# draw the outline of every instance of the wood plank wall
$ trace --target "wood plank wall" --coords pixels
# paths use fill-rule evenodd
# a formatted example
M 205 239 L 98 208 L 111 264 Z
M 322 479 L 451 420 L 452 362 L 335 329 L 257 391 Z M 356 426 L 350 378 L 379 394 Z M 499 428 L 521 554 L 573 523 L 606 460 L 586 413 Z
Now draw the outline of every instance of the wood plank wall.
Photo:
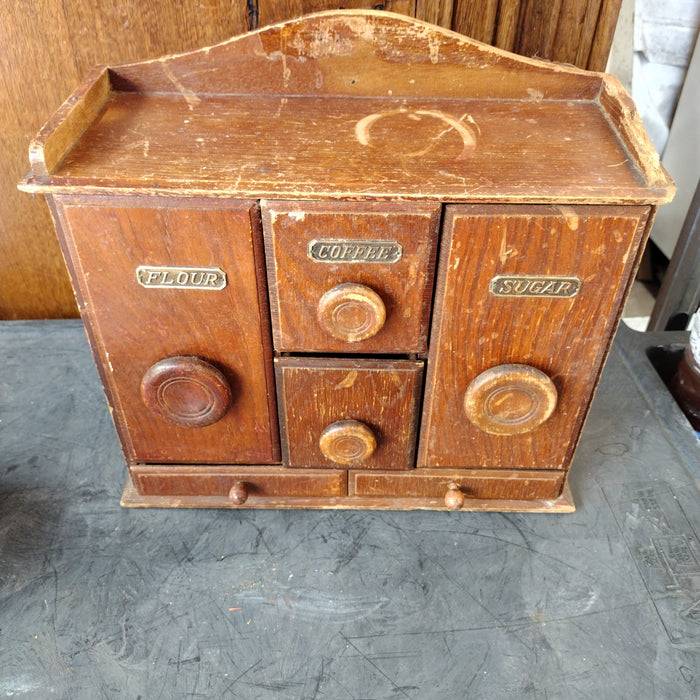
M 115 64 L 189 50 L 217 42 L 251 29 L 311 12 L 338 7 L 380 9 L 407 14 L 452 29 L 507 50 L 573 64 L 593 70 L 604 70 L 622 0 L 171 0 L 123 0 L 119 4 L 102 0 L 6 0 L 0 30 L 0 146 L 3 156 L 0 165 L 0 319 L 74 318 L 77 311 L 46 205 L 42 198 L 18 192 L 15 183 L 28 171 L 27 149 L 31 138 L 96 63 Z

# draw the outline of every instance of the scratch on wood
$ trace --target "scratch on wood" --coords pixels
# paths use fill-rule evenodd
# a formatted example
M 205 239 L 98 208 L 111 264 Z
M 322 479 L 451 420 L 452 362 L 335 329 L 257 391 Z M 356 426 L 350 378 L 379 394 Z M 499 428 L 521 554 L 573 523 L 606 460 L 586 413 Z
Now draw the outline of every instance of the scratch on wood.
M 357 378 L 358 374 L 357 370 L 352 370 L 346 375 L 347 376 L 336 385 L 336 389 L 342 389 L 351 388 L 354 384 Z
M 190 110 L 191 110 L 201 102 L 201 99 L 192 91 L 184 87 L 177 78 L 168 64 L 166 59 L 164 58 L 159 61 L 165 75 L 182 95 L 187 103 Z

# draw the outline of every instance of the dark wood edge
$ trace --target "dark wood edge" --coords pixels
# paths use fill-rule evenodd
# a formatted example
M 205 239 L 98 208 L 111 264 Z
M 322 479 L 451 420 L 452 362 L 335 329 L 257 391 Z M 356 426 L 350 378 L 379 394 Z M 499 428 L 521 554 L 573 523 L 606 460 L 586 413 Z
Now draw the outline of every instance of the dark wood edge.
M 260 200 L 262 227 L 265 256 L 265 264 L 267 273 L 268 293 L 271 327 L 272 325 L 272 337 L 275 349 L 281 348 L 282 342 L 280 324 L 280 303 L 279 286 L 277 276 L 276 258 L 274 248 L 274 239 L 272 219 L 272 214 L 265 200 Z
M 82 134 L 93 121 L 102 109 L 110 96 L 112 89 L 109 71 L 106 66 L 96 66 L 89 74 L 85 80 L 58 109 L 30 143 L 29 150 L 29 158 L 34 176 L 38 182 L 45 184 L 49 182 L 51 173 L 70 150 Z
M 543 205 L 554 203 L 573 206 L 586 205 L 608 206 L 634 204 L 662 204 L 671 200 L 674 192 L 664 188 L 648 188 L 640 183 L 639 187 L 617 188 L 613 197 L 608 186 L 587 186 L 581 189 L 580 195 L 572 196 L 570 190 L 563 193 L 551 192 L 546 196 L 530 192 L 506 191 L 496 195 L 492 192 L 466 191 L 462 194 L 447 193 L 431 195 L 428 199 L 418 191 L 410 193 L 385 190 L 369 191 L 351 194 L 330 190 L 318 190 L 313 192 L 313 201 L 403 202 L 426 201 L 444 203 L 522 204 Z M 53 178 L 48 184 L 30 174 L 18 183 L 18 189 L 28 193 L 93 196 L 101 196 L 194 197 L 212 199 L 269 199 L 294 196 L 295 192 L 290 189 L 271 189 L 263 187 L 254 189 L 213 189 L 219 185 L 213 181 L 210 186 L 185 186 L 181 183 L 165 183 L 158 187 L 148 184 L 136 187 L 112 186 L 106 183 L 101 184 L 85 178 Z
M 616 313 L 610 324 L 609 329 L 606 333 L 606 344 L 601 346 L 599 354 L 591 373 L 596 376 L 588 400 L 581 404 L 581 410 L 577 418 L 579 425 L 572 433 L 572 439 L 565 458 L 565 465 L 570 465 L 580 441 L 584 426 L 589 413 L 603 373 L 604 366 L 612 347 L 616 331 L 621 321 L 625 304 L 635 280 L 636 273 L 644 253 L 645 246 L 650 234 L 656 209 L 655 207 L 647 207 L 645 212 L 640 212 L 639 220 L 635 235 L 637 240 L 635 249 L 634 244 L 630 246 L 629 253 L 634 252 L 634 256 L 630 256 L 626 269 L 623 273 L 622 279 L 626 279 L 626 285 L 618 290 Z M 630 209 L 623 210 L 631 214 Z
M 426 363 L 427 370 L 424 379 L 424 391 L 419 423 L 420 431 L 416 439 L 416 467 L 423 468 L 431 466 L 425 462 L 428 448 L 428 436 L 431 424 L 430 419 L 433 413 L 432 408 L 438 379 L 432 368 L 437 362 L 437 350 L 441 345 L 440 338 L 441 334 L 443 309 L 449 260 L 451 253 L 454 228 L 453 223 L 455 212 L 455 207 L 449 205 L 444 208 L 441 236 L 437 265 L 437 273 L 434 280 L 433 303 L 428 356 Z
M 73 244 L 72 237 L 67 233 L 68 225 L 65 219 L 62 198 L 47 196 L 47 203 L 53 219 L 59 244 L 72 284 L 73 290 L 94 361 L 109 408 L 111 417 L 117 433 L 124 458 L 128 462 L 129 456 L 134 450 L 122 418 L 123 410 L 118 400 L 117 395 L 105 370 L 107 358 L 103 354 L 101 350 L 103 344 L 99 338 L 99 331 L 93 323 L 89 309 L 92 308 L 92 303 L 87 303 L 88 289 L 84 284 L 85 276 L 81 266 L 79 257 Z
M 617 78 L 611 75 L 604 75 L 599 100 L 601 108 L 610 125 L 629 154 L 631 159 L 650 190 L 650 203 L 662 204 L 672 200 L 676 190 L 675 185 L 669 174 L 661 163 L 659 156 L 643 125 L 635 104 Z
M 255 202 L 249 208 L 252 242 L 259 310 L 259 322 L 264 357 L 265 377 L 268 405 L 272 460 L 281 460 L 280 436 L 277 428 L 278 424 L 277 396 L 273 357 L 271 314 L 268 292 L 268 278 L 259 203 Z
M 410 359 L 389 359 L 358 357 L 357 359 L 350 357 L 339 358 L 330 356 L 324 357 L 313 356 L 305 357 L 285 357 L 275 357 L 274 362 L 277 368 L 286 369 L 343 370 L 388 370 L 396 372 L 410 372 L 423 371 L 425 361 L 421 359 L 414 360 Z
M 121 499 L 121 506 L 132 508 L 216 508 L 243 509 L 300 509 L 341 510 L 433 510 L 448 511 L 444 503 L 444 499 L 344 497 L 324 497 L 310 498 L 296 497 L 274 498 L 257 498 L 252 503 L 250 498 L 241 506 L 233 504 L 227 497 L 205 497 L 143 496 L 139 494 L 129 477 Z M 575 511 L 575 505 L 568 484 L 565 484 L 561 496 L 554 500 L 517 501 L 513 500 L 487 500 L 467 499 L 460 511 L 469 512 L 513 512 L 536 513 L 570 513 Z

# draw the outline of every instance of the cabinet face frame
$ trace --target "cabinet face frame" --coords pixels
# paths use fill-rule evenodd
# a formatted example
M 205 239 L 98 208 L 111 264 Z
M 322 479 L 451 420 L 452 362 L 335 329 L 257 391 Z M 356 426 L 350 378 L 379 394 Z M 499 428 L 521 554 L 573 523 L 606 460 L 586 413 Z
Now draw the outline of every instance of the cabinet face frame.
M 614 77 L 510 54 L 424 22 L 384 12 L 344 10 L 318 13 L 252 32 L 196 51 L 118 66 L 97 66 L 29 145 L 32 172 L 19 187 L 47 196 L 131 475 L 123 503 L 131 505 L 244 507 L 452 508 L 562 512 L 573 508 L 564 480 L 657 205 L 670 201 L 675 189 L 646 134 L 633 103 Z M 403 433 L 410 436 L 397 463 L 378 463 L 363 471 L 324 465 L 326 476 L 314 482 L 315 457 L 291 462 L 279 445 L 274 363 L 318 363 L 323 352 L 326 362 L 426 362 L 427 386 L 421 398 L 417 371 Z M 352 237 L 352 220 L 380 212 L 396 222 L 412 210 L 427 223 L 401 241 L 410 270 L 394 267 L 395 277 L 386 288 L 388 322 L 376 297 L 356 289 L 364 307 L 352 306 L 345 295 L 340 340 L 320 342 L 313 317 L 321 290 L 291 290 L 302 259 L 320 278 L 322 252 L 306 239 L 287 264 L 277 265 L 303 229 L 293 228 L 281 250 L 270 233 L 265 254 L 258 210 L 262 201 L 290 216 L 295 212 L 339 223 L 339 238 Z M 158 429 L 141 430 L 140 379 L 164 355 L 208 360 L 199 370 L 221 390 L 211 414 L 220 419 L 199 429 L 145 421 Z M 470 387 L 469 414 L 477 417 L 484 374 L 506 363 L 510 379 L 539 381 L 543 405 L 527 432 L 491 433 L 466 423 L 464 394 Z M 233 275 L 216 257 L 147 260 L 138 253 L 151 244 L 167 252 L 174 239 L 190 239 L 190 252 L 219 248 L 233 237 L 238 243 L 217 258 L 243 256 L 245 272 Z M 334 270 L 324 283 L 384 285 L 376 263 L 354 261 Z M 528 402 L 528 392 L 506 386 L 507 405 L 487 403 L 490 417 L 506 423 Z M 146 221 L 159 210 L 175 222 L 193 211 L 193 236 Z M 88 212 L 120 241 L 93 251 L 92 221 Z M 341 339 L 349 327 L 362 328 L 362 310 L 368 302 L 373 335 Z M 212 275 L 209 291 L 192 277 L 192 289 L 165 289 L 174 280 L 186 288 L 189 273 Z M 197 402 L 175 393 L 187 421 L 198 422 Z M 397 259 L 395 237 L 381 234 L 374 243 Z M 219 305 L 182 302 L 202 296 L 228 301 Z M 337 297 L 331 296 L 318 315 L 335 314 Z M 194 371 L 193 364 L 176 361 L 166 371 Z M 252 359 L 243 373 L 232 364 L 237 356 Z M 159 408 L 160 364 L 152 383 Z M 160 327 L 152 339 L 144 330 L 156 318 Z M 209 214 L 213 228 L 202 238 L 202 225 Z M 432 285 L 440 236 L 440 270 Z M 351 267 L 361 279 L 340 278 Z M 255 400 L 240 402 L 248 386 Z M 399 304 L 406 289 L 411 303 Z M 373 242 L 368 228 L 360 238 Z
M 250 201 L 128 197 L 114 198 L 57 197 L 53 209 L 78 296 L 79 306 L 89 333 L 128 462 L 255 463 L 267 464 L 280 461 L 267 298 L 264 283 L 264 264 L 257 203 Z M 233 393 L 229 409 L 219 421 L 204 427 L 182 427 L 150 412 L 141 397 L 141 380 L 149 368 L 157 361 L 180 356 L 201 358 L 222 372 Z M 211 288 L 177 286 L 177 276 L 187 274 L 199 283 L 211 276 Z M 157 272 L 171 285 L 158 284 Z M 151 281 L 143 274 L 144 267 L 153 272 Z

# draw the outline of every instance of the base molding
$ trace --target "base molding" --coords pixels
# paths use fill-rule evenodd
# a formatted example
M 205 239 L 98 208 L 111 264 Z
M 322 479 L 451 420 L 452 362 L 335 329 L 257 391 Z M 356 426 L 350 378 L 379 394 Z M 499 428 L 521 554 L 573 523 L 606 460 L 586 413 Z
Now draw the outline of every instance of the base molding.
M 217 508 L 240 509 L 307 509 L 330 510 L 427 510 L 448 511 L 443 498 L 407 497 L 329 496 L 306 497 L 300 496 L 261 496 L 247 500 L 243 505 L 235 505 L 226 495 L 143 495 L 138 492 L 130 477 L 126 484 L 121 501 L 122 506 L 132 508 Z M 518 500 L 466 498 L 460 511 L 481 512 L 567 513 L 575 512 L 575 506 L 569 486 L 565 482 L 561 495 L 555 499 Z

